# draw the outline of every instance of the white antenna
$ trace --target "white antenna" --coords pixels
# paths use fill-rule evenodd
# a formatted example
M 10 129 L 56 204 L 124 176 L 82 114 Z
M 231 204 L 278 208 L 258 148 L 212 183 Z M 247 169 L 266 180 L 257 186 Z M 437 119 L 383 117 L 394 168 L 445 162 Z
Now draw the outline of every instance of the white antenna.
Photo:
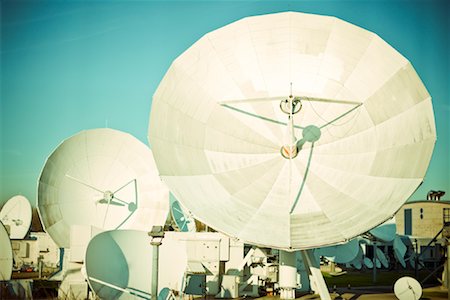
M 210 43 L 196 42 L 175 60 L 165 75 L 153 97 L 148 136 L 161 177 L 176 194 L 179 202 L 201 222 L 246 243 L 291 251 L 309 249 L 342 243 L 370 230 L 393 215 L 422 182 L 431 157 L 436 137 L 433 112 L 430 96 L 409 62 L 379 36 L 353 25 L 351 31 L 335 29 L 349 24 L 333 17 L 289 12 L 249 17 L 209 33 L 205 37 Z M 327 43 L 317 43 L 314 24 L 320 24 L 321 35 L 330 36 Z M 301 47 L 285 47 L 293 36 L 303 36 Z M 325 67 L 319 63 L 326 56 L 333 57 L 333 64 Z M 276 43 L 272 43 L 273 27 L 279 28 Z M 277 22 L 284 18 L 292 21 L 281 28 Z M 292 81 L 295 85 L 290 98 L 287 89 Z M 285 143 L 286 130 L 291 140 Z M 232 69 L 223 67 L 224 60 Z M 361 45 L 377 45 L 361 49 Z M 248 28 L 249 22 L 258 26 Z M 231 29 L 235 34 L 227 34 Z
M 10 235 L 10 239 L 24 239 L 28 232 L 31 224 L 32 216 L 32 209 L 29 200 L 22 195 L 18 195 L 11 198 L 7 201 L 3 207 L 0 212 L 0 220 L 5 226 L 9 228 Z
M 154 225 L 163 225 L 168 214 L 168 188 L 160 181 L 151 151 L 148 147 L 129 134 L 115 130 L 102 128 L 83 131 L 64 141 L 48 158 L 39 179 L 38 208 L 44 227 L 58 246 L 66 248 L 70 247 L 70 228 L 74 225 L 83 225 L 96 227 L 104 230 L 113 229 L 134 229 L 147 230 Z
M 0 281 L 6 281 L 11 279 L 12 270 L 13 266 L 13 256 L 11 242 L 7 232 L 3 224 L 0 221 L 0 250 L 1 248 L 0 255 Z

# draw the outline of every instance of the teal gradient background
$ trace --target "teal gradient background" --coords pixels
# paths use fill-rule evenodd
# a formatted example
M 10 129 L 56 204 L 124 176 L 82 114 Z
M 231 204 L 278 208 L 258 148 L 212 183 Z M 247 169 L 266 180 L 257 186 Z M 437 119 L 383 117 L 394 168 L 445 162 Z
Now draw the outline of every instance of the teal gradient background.
M 1 1 L 1 108 L 0 205 L 17 193 L 24 195 L 35 205 L 38 177 L 47 157 L 65 139 L 84 129 L 108 127 L 128 132 L 147 144 L 147 130 L 153 93 L 173 60 L 204 34 L 244 17 L 283 11 L 295 11 L 335 16 L 376 33 L 410 60 L 433 98 L 438 138 L 432 160 L 423 184 L 410 200 L 424 199 L 430 189 L 441 189 L 450 193 L 450 120 L 450 51 L 449 47 L 450 29 L 450 1 L 413 1 L 393 0 L 363 1 L 58 1 Z

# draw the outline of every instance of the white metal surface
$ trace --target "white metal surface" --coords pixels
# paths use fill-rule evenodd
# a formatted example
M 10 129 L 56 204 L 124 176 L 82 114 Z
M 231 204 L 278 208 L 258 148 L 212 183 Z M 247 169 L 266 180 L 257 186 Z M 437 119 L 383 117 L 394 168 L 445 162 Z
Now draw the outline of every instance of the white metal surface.
M 436 135 L 431 98 L 411 63 L 375 34 L 336 18 L 291 12 L 245 18 L 205 35 L 174 61 L 154 94 L 149 125 L 149 139 L 160 174 L 178 200 L 200 221 L 218 230 L 252 244 L 285 249 L 307 249 L 343 242 L 367 231 L 391 217 L 422 182 L 434 147 Z
M 129 134 L 111 129 L 103 128 L 83 131 L 71 137 L 58 146 L 46 161 L 39 180 L 38 195 L 38 209 L 45 229 L 58 245 L 65 248 L 69 247 L 70 241 L 70 225 L 91 225 L 104 230 L 113 229 L 129 229 L 150 230 L 153 225 L 164 225 L 169 210 L 168 203 L 169 193 L 167 187 L 160 180 L 150 149 L 138 140 Z
M 1 248 L 0 255 L 0 281 L 6 280 L 10 280 L 11 278 L 13 263 L 13 256 L 11 242 L 8 234 L 5 228 L 0 221 L 0 250 Z
M 28 232 L 31 224 L 32 216 L 32 209 L 30 204 L 27 198 L 21 195 L 16 195 L 8 200 L 1 209 L 0 214 L 0 220 L 4 225 L 9 227 L 10 239 L 23 239 Z
M 86 253 L 85 263 L 89 284 L 94 292 L 102 299 L 138 299 L 133 295 L 139 295 L 150 300 L 150 293 L 152 273 L 152 247 L 150 243 L 151 239 L 147 232 L 131 230 L 116 230 L 101 233 L 97 235 L 90 241 Z M 166 287 L 179 291 L 182 284 L 183 275 L 187 266 L 187 258 L 186 241 L 182 240 L 185 233 L 167 232 L 162 242 L 159 253 L 159 263 L 158 286 L 160 291 Z

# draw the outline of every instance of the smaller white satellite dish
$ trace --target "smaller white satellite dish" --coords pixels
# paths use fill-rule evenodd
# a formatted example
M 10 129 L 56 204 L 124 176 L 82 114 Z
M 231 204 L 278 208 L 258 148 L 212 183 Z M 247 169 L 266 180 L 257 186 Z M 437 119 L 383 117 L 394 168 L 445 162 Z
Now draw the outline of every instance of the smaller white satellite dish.
M 0 221 L 0 281 L 10 280 L 11 278 L 13 263 L 13 256 L 11 242 L 7 232 L 3 224 Z
M 382 264 L 384 268 L 388 268 L 389 267 L 389 263 L 384 252 L 381 249 L 377 248 L 376 247 L 376 252 L 377 260 Z M 379 268 L 382 266 L 378 267 L 378 261 L 377 264 L 377 268 Z
M 175 200 L 172 194 L 170 194 L 170 209 L 172 217 L 180 232 L 195 232 L 196 230 L 196 226 L 195 221 L 191 214 L 186 211 L 176 199 Z
M 419 282 L 415 279 L 411 277 L 406 276 L 399 279 L 398 279 L 394 285 L 394 292 L 397 298 L 401 300 L 417 300 L 421 298 L 422 294 L 422 288 Z
M 10 239 L 23 239 L 28 232 L 31 224 L 32 212 L 30 203 L 27 198 L 21 195 L 16 195 L 8 200 L 4 205 L 0 212 L 0 220 L 5 226 L 9 227 L 9 235 Z
M 399 236 L 397 236 L 394 240 L 393 244 L 394 254 L 394 255 L 397 260 L 402 266 L 404 268 L 406 268 L 406 263 L 404 259 L 407 249 L 406 245 L 405 245 Z
M 76 225 L 97 227 L 102 230 L 121 229 L 150 230 L 153 225 L 163 225 L 167 219 L 169 207 L 168 197 L 170 192 L 160 179 L 150 148 L 130 134 L 107 128 L 100 128 L 82 131 L 62 142 L 51 154 L 46 161 L 43 169 L 39 178 L 37 204 L 43 227 L 59 247 L 66 248 L 71 247 L 71 226 Z
M 364 257 L 363 262 L 364 264 L 367 268 L 372 269 L 374 266 L 372 260 L 367 257 Z
M 114 230 L 100 233 L 91 239 L 87 248 L 85 261 L 88 284 L 100 299 L 150 299 L 150 294 L 152 271 L 152 251 L 151 240 L 147 232 L 134 230 Z M 159 253 L 159 268 L 158 285 L 160 290 L 166 287 L 177 290 L 181 287 L 183 276 L 187 266 L 187 258 L 186 241 L 181 239 L 187 233 L 171 232 L 166 232 Z

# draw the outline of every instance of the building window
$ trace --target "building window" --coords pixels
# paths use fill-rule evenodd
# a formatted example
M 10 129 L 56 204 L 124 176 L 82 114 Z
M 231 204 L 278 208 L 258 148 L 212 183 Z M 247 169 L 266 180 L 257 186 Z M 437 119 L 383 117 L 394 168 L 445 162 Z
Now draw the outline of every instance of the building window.
M 412 209 L 405 209 L 404 212 L 404 234 L 407 235 L 412 235 Z
M 443 208 L 443 221 L 444 225 L 449 224 L 450 222 L 450 208 Z

